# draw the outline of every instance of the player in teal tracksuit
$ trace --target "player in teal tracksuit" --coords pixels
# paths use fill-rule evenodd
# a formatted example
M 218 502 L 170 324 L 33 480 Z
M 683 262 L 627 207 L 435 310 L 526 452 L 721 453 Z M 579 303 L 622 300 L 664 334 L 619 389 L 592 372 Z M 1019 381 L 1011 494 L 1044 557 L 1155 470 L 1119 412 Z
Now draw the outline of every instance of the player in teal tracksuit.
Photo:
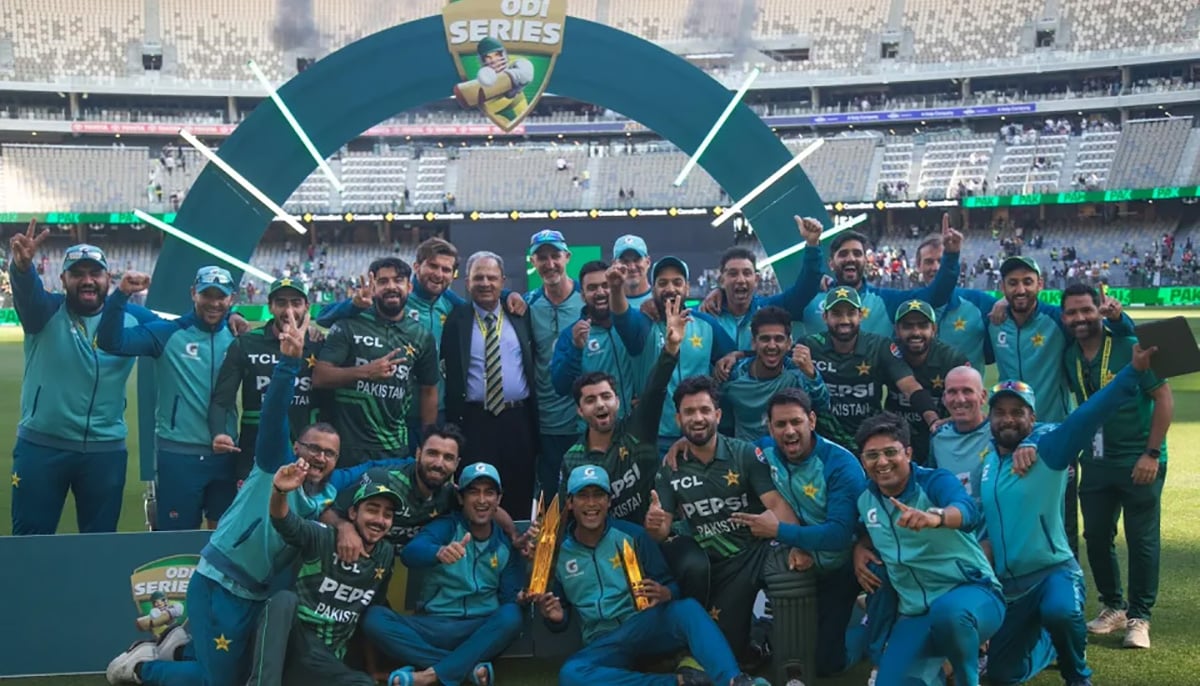
M 559 686 L 590 686 L 594 684 L 653 686 L 705 683 L 742 685 L 763 684 L 740 672 L 729 645 L 708 613 L 694 599 L 682 599 L 659 548 L 642 527 L 608 517 L 612 481 L 606 471 L 597 465 L 583 465 L 573 469 L 568 479 L 568 506 L 572 514 L 558 552 L 553 577 L 553 592 L 531 597 L 552 631 L 566 629 L 569 609 L 573 607 L 579 616 L 584 647 L 566 660 L 559 672 Z M 705 675 L 685 670 L 680 674 L 645 674 L 632 671 L 633 662 L 641 657 L 674 653 L 687 648 L 705 670 Z M 623 552 L 629 546 L 637 559 L 642 581 L 631 589 Z M 649 604 L 644 610 L 636 608 L 639 597 Z
M 675 418 L 676 409 L 672 397 L 680 381 L 689 377 L 708 375 L 713 364 L 725 355 L 737 349 L 735 343 L 711 316 L 692 310 L 685 331 L 676 372 L 668 388 L 668 395 L 659 428 L 659 450 L 663 455 L 682 434 Z M 613 291 L 613 307 L 615 326 L 626 347 L 635 358 L 636 378 L 648 378 L 665 342 L 665 323 L 660 315 L 659 322 L 652 322 L 642 313 L 628 306 L 622 295 Z M 656 262 L 652 269 L 651 284 L 660 313 L 665 311 L 665 302 L 669 299 L 687 299 L 689 275 L 687 264 L 674 256 L 667 256 Z
M 465 466 L 457 488 L 463 499 L 463 510 L 430 521 L 402 551 L 401 560 L 409 570 L 424 570 L 417 614 L 405 616 L 379 604 L 367 610 L 362 627 L 368 638 L 390 658 L 429 672 L 430 676 L 447 685 L 493 677 L 489 660 L 500 654 L 520 633 L 523 617 L 516 600 L 526 575 L 523 557 L 513 548 L 508 536 L 493 521 L 501 496 L 500 476 L 495 467 L 484 462 Z M 395 671 L 388 685 L 405 686 L 413 681 L 413 667 Z
M 209 266 L 198 270 L 192 290 L 195 309 L 182 317 L 127 328 L 123 326 L 127 298 L 139 289 L 126 275 L 117 291 L 110 295 L 97 332 L 99 348 L 120 356 L 149 356 L 156 359 L 155 375 L 157 387 L 156 427 L 156 492 L 159 530 L 198 529 L 206 518 L 210 524 L 217 522 L 233 500 L 237 490 L 234 453 L 214 453 L 208 418 L 210 401 L 225 354 L 234 339 L 226 324 L 235 283 L 227 269 Z M 236 432 L 236 412 L 230 411 L 226 421 L 229 436 Z
M 142 683 L 157 686 L 224 686 L 244 682 L 249 672 L 252 636 L 262 605 L 296 559 L 296 551 L 285 544 L 269 518 L 269 502 L 275 470 L 294 461 L 298 452 L 312 465 L 321 465 L 320 470 L 313 470 L 305 487 L 288 493 L 289 509 L 305 519 L 316 519 L 337 495 L 338 489 L 354 483 L 367 469 L 387 463 L 365 463 L 350 469 L 334 471 L 340 445 L 336 431 L 328 424 L 311 425 L 294 444 L 289 445 L 288 416 L 302 359 L 304 327 L 288 328 L 281 336 L 281 356 L 264 397 L 253 469 L 200 555 L 200 560 L 188 586 L 189 627 L 196 661 L 157 661 L 154 643 L 141 644 L 117 657 L 109 667 L 110 682 Z M 125 678 L 113 679 L 114 671 Z
M 947 471 L 913 466 L 907 421 L 897 415 L 885 413 L 864 421 L 856 436 L 870 483 L 856 501 L 861 533 L 858 545 L 872 549 L 883 561 L 899 613 L 883 651 L 875 681 L 876 686 L 899 686 L 912 683 L 929 683 L 930 673 L 939 674 L 942 660 L 950 660 L 958 685 L 979 686 L 978 649 L 999 627 L 1006 613 L 1000 586 L 983 551 L 971 530 L 980 522 L 979 510 L 954 476 Z
M 775 540 L 809 554 L 817 574 L 817 676 L 830 676 L 847 668 L 846 630 L 858 591 L 851 564 L 851 551 L 857 518 L 856 501 L 867 485 L 863 471 L 854 455 L 844 448 L 821 437 L 815 430 L 817 420 L 811 399 L 800 389 L 787 389 L 771 398 L 767 407 L 767 419 L 772 444 L 763 449 L 774 485 L 800 520 L 800 524 L 779 523 Z
M 859 291 L 862 302 L 862 331 L 890 338 L 892 334 L 895 310 L 904 301 L 916 299 L 930 303 L 935 308 L 943 307 L 950 299 L 958 282 L 960 267 L 961 233 L 945 227 L 943 235 L 947 237 L 947 249 L 944 253 L 935 279 L 928 285 L 918 289 L 902 290 L 873 286 L 866 279 L 866 237 L 854 231 L 846 231 L 834 237 L 830 245 L 829 267 L 837 285 L 848 286 Z M 826 330 L 822 308 L 824 293 L 818 293 L 805 308 L 802 332 L 794 326 L 794 335 L 798 338 L 805 334 L 819 334 Z M 803 272 L 819 262 L 819 245 L 804 250 L 818 252 L 818 258 L 806 257 L 802 262 L 802 280 L 810 277 Z
M 580 376 L 593 372 L 607 373 L 615 379 L 620 401 L 618 419 L 625 419 L 633 409 L 635 394 L 642 384 L 634 375 L 634 360 L 614 326 L 610 305 L 610 285 L 607 278 L 608 264 L 601 261 L 593 261 L 581 266 L 579 274 L 579 282 L 586 303 L 577 322 L 561 332 L 555 344 L 550 369 L 552 383 L 557 394 L 573 398 L 573 385 Z M 579 434 L 586 427 L 581 420 Z
M 738 350 L 746 351 L 751 349 L 753 341 L 751 322 L 754 314 L 764 307 L 773 306 L 782 308 L 790 314 L 793 320 L 803 320 L 805 308 L 811 300 L 819 294 L 821 277 L 819 249 L 803 251 L 804 266 L 799 273 L 795 282 L 787 289 L 773 296 L 765 296 L 758 293 L 759 276 L 756 257 L 752 250 L 742 247 L 734 247 L 725 251 L 720 260 L 721 288 L 715 291 L 720 303 L 719 309 L 713 313 L 719 325 L 735 342 Z M 815 220 L 807 219 L 816 226 L 819 235 L 820 224 Z
M 125 409 L 127 380 L 133 367 L 132 359 L 110 355 L 95 346 L 95 337 L 110 280 L 105 254 L 96 246 L 78 245 L 66 249 L 61 275 L 65 295 L 47 293 L 32 261 L 36 247 L 48 234 L 48 229 L 36 238 L 31 231 L 13 237 L 9 273 L 14 303 L 23 331 L 24 374 L 20 399 L 21 411 L 13 454 L 11 509 L 14 535 L 55 534 L 69 489 L 75 495 L 78 530 L 82 533 L 115 532 L 120 513 L 127 463 Z M 130 306 L 118 322 L 127 327 L 159 319 L 142 307 Z
M 1023 683 L 1049 664 L 1051 656 L 1039 641 L 1042 628 L 1050 633 L 1062 677 L 1069 686 L 1090 685 L 1091 672 L 1085 657 L 1086 640 L 1084 576 L 1067 542 L 1061 503 L 1067 486 L 1067 469 L 1090 442 L 1098 429 L 1138 393 L 1140 376 L 1149 366 L 1150 353 L 1135 347 L 1133 361 L 1106 386 L 1068 416 L 1062 424 L 1034 424 L 1036 401 L 1033 388 L 1021 381 L 1004 381 L 992 389 L 990 418 L 994 439 L 980 476 L 980 494 L 997 576 L 1003 585 L 1009 613 L 989 646 L 989 677 L 997 684 Z M 1037 445 L 1036 461 L 1014 460 L 1012 453 L 1023 441 Z

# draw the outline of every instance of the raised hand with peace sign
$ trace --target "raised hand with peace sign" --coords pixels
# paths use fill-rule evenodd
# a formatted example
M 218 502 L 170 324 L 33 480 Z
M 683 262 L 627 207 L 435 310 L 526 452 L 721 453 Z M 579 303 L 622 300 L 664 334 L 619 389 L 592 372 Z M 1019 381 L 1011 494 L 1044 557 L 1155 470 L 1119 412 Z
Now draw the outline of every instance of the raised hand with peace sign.
M 26 232 L 15 234 L 10 240 L 10 250 L 14 267 L 18 271 L 24 272 L 30 269 L 37 251 L 49 236 L 50 230 L 46 228 L 37 233 L 37 219 L 30 219 Z

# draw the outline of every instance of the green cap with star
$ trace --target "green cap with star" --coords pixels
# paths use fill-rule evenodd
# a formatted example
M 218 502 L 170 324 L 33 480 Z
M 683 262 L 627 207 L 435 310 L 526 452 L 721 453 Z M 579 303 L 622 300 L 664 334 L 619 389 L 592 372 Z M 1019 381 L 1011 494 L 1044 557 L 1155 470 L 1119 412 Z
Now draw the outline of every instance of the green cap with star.
M 307 287 L 302 280 L 287 277 L 275 280 L 270 286 L 268 290 L 268 301 L 277 292 L 283 289 L 289 288 L 295 290 L 307 300 L 309 296 Z
M 1000 270 L 1001 277 L 1005 277 L 1011 272 L 1020 269 L 1028 270 L 1041 277 L 1041 271 L 1039 266 L 1033 258 L 1024 256 L 1012 256 L 1007 258 L 1001 263 Z
M 914 299 L 902 303 L 896 310 L 895 322 L 899 322 L 906 316 L 911 313 L 918 313 L 924 316 L 931 322 L 936 324 L 937 321 L 934 309 L 930 304 L 922 300 Z
M 842 285 L 838 285 L 830 288 L 826 295 L 822 309 L 828 310 L 838 303 L 843 302 L 847 303 L 857 309 L 862 309 L 862 304 L 860 295 L 857 290 L 851 287 Z

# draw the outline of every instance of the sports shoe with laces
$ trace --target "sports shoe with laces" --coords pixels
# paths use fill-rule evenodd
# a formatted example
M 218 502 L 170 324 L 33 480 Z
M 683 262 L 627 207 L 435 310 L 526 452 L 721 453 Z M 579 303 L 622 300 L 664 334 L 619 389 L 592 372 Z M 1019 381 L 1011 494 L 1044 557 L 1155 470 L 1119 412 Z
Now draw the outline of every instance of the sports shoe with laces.
M 128 650 L 120 654 L 111 661 L 106 670 L 106 677 L 109 683 L 115 686 L 122 684 L 141 684 L 142 682 L 136 671 L 136 666 L 156 659 L 157 647 L 155 641 L 143 641 L 135 644 Z
M 1096 618 L 1086 624 L 1089 633 L 1100 635 L 1106 635 L 1125 627 L 1127 623 L 1126 611 L 1108 607 L 1104 607 Z
M 1126 648 L 1147 649 L 1151 647 L 1150 634 L 1149 636 L 1150 626 L 1149 621 L 1139 618 L 1128 619 L 1126 626 L 1126 631 L 1122 645 Z
M 162 636 L 158 642 L 156 659 L 162 661 L 177 661 L 176 655 L 178 650 L 190 643 L 191 638 L 184 626 L 176 626 L 171 629 Z

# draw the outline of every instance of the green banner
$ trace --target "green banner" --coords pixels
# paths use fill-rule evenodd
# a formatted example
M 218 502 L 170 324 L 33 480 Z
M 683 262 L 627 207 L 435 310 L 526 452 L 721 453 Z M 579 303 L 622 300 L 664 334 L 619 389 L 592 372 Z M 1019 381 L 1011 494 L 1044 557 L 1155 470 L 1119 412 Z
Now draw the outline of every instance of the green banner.
M 1004 196 L 974 196 L 963 198 L 962 205 L 966 208 L 979 208 L 1065 204 L 1110 203 L 1144 200 L 1158 200 L 1192 198 L 1200 197 L 1200 186 L 1186 186 L 1184 187 L 1165 187 L 1130 189 L 1121 189 L 1056 193 L 1031 194 Z

